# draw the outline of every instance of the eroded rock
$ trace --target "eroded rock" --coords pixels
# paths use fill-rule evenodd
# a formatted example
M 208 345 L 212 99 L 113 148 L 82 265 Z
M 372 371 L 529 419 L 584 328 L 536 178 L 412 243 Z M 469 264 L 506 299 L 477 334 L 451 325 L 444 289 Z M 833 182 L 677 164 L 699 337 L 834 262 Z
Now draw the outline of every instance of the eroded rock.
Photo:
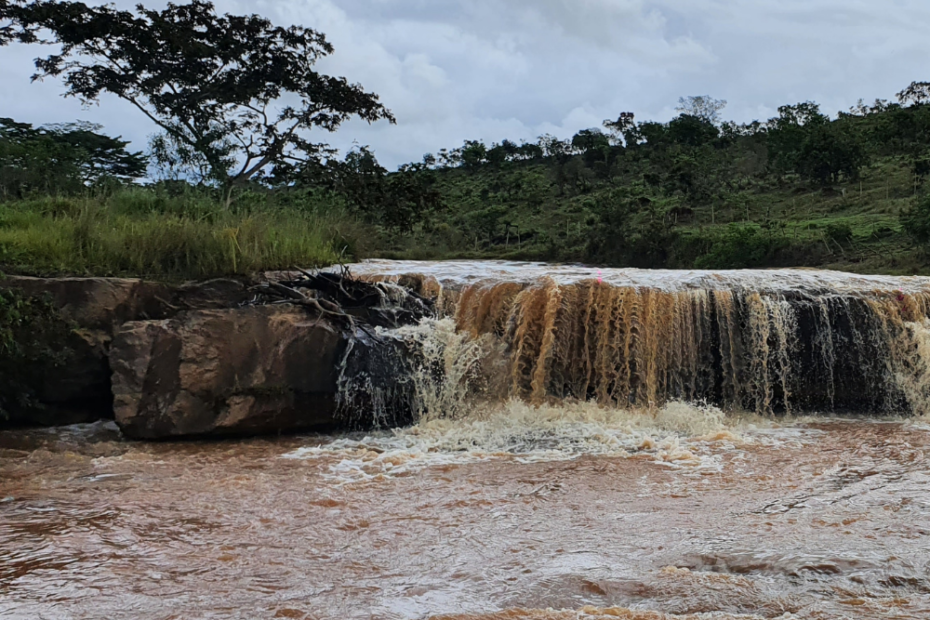
M 108 359 L 110 342 L 116 329 L 125 322 L 168 318 L 181 312 L 196 309 L 223 308 L 241 304 L 249 298 L 248 286 L 238 280 L 220 279 L 205 282 L 174 285 L 129 278 L 41 278 L 21 276 L 10 276 L 0 279 L 0 287 L 17 290 L 30 297 L 49 298 L 59 309 L 63 318 L 76 328 L 68 341 L 61 344 L 70 352 L 69 362 L 43 378 L 35 388 L 40 407 L 17 413 L 9 420 L 0 419 L 0 424 L 55 426 L 112 417 L 111 373 Z
M 339 369 L 348 343 L 342 331 L 294 306 L 259 306 L 234 309 L 189 311 L 168 320 L 129 322 L 117 331 L 110 349 L 115 417 L 123 432 L 131 438 L 146 439 L 210 435 L 237 435 L 331 428 L 336 422 L 336 400 Z
M 28 296 L 37 297 L 49 296 L 67 320 L 72 321 L 82 329 L 109 330 L 128 321 L 168 318 L 184 310 L 223 308 L 242 303 L 249 298 L 248 285 L 236 280 L 224 279 L 175 285 L 130 278 L 81 278 L 77 277 L 45 278 L 22 276 L 8 276 L 0 280 L 0 287 L 20 290 Z

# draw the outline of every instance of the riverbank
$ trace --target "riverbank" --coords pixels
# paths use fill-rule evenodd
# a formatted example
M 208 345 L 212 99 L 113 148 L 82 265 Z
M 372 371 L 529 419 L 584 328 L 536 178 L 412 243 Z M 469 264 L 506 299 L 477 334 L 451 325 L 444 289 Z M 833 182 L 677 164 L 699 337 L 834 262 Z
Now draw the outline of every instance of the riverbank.
M 130 188 L 83 197 L 45 197 L 28 200 L 0 201 L 0 273 L 52 277 L 130 277 L 180 282 L 225 277 L 251 278 L 263 271 L 327 266 L 356 256 L 365 235 L 363 226 L 332 203 L 313 204 L 305 195 L 298 205 L 287 203 L 286 197 L 262 194 L 245 194 L 229 209 L 206 193 L 192 190 L 174 195 L 148 188 Z

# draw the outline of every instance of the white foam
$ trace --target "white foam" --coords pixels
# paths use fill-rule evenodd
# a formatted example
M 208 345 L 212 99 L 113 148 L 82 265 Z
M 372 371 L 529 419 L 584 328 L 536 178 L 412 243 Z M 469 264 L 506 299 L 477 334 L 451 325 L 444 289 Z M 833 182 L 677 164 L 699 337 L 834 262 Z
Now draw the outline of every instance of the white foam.
M 716 290 L 738 288 L 750 290 L 796 290 L 809 292 L 827 289 L 831 293 L 884 290 L 916 293 L 930 291 L 930 278 L 918 276 L 900 277 L 896 276 L 864 275 L 817 269 L 707 270 L 619 269 L 590 267 L 576 264 L 564 265 L 547 263 L 503 261 L 496 260 L 420 261 L 371 260 L 347 266 L 355 276 L 397 276 L 417 274 L 433 278 L 441 284 L 456 286 L 471 284 L 484 280 L 531 283 L 548 277 L 559 284 L 568 284 L 588 280 L 598 280 L 614 286 L 644 287 L 660 290 Z
M 329 477 L 337 482 L 354 482 L 408 474 L 435 465 L 460 465 L 496 459 L 505 459 L 520 463 L 570 460 L 585 456 L 627 458 L 636 455 L 648 455 L 653 462 L 678 469 L 720 471 L 721 465 L 720 453 L 754 441 L 742 432 L 755 426 L 742 417 L 728 417 L 716 407 L 673 402 L 654 412 L 603 408 L 591 403 L 568 403 L 535 407 L 515 399 L 494 407 L 484 407 L 465 419 L 428 419 L 408 428 L 374 433 L 358 438 L 340 438 L 321 446 L 300 448 L 283 456 L 289 459 L 337 458 L 329 467 Z

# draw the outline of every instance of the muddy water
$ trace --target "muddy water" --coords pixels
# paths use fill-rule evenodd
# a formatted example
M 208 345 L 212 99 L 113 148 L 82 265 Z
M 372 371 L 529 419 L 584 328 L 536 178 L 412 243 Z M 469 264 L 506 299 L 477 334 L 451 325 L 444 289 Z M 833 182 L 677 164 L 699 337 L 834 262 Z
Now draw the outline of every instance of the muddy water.
M 658 416 L 522 409 L 470 422 L 432 422 L 403 431 L 362 436 L 280 438 L 220 443 L 133 444 L 105 425 L 0 433 L 0 618 L 182 619 L 195 618 L 713 618 L 927 618 L 930 612 L 930 428 L 915 423 L 808 419 L 787 424 L 717 418 L 712 410 L 685 416 L 668 409 Z M 682 425 L 684 418 L 707 423 Z

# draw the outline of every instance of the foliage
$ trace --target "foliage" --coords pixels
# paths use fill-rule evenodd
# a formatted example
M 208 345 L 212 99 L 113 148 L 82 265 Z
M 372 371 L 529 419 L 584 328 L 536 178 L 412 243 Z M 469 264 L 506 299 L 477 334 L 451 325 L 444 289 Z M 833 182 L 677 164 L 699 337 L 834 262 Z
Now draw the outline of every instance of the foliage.
M 392 230 L 408 232 L 417 224 L 426 222 L 431 214 L 444 209 L 442 197 L 434 188 L 435 179 L 433 171 L 423 164 L 409 164 L 392 175 L 380 165 L 372 152 L 366 147 L 360 147 L 349 152 L 343 161 L 332 159 L 322 168 L 316 170 L 315 179 L 308 179 L 310 184 L 324 184 L 339 195 L 343 196 L 350 210 L 368 222 Z
M 27 297 L 16 291 L 0 288 L 0 421 L 7 420 L 19 414 L 41 407 L 37 398 L 44 377 L 69 361 L 70 353 L 67 344 L 72 329 L 60 316 L 50 300 Z
M 466 165 L 462 158 L 463 149 L 444 150 L 428 164 L 446 208 L 405 232 L 382 237 L 384 255 L 399 257 L 436 258 L 476 257 L 597 262 L 616 266 L 733 268 L 772 266 L 830 265 L 842 269 L 918 272 L 929 268 L 905 241 L 898 215 L 924 187 L 930 156 L 930 106 L 897 104 L 877 101 L 831 119 L 814 101 L 782 106 L 774 119 L 742 125 L 730 122 L 710 122 L 698 115 L 682 114 L 667 123 L 636 122 L 629 112 L 604 123 L 609 134 L 584 129 L 568 141 L 546 134 L 535 143 L 541 156 L 522 159 L 507 140 L 493 146 Z
M 146 162 L 141 154 L 127 152 L 128 142 L 99 133 L 102 127 L 87 123 L 75 123 L 52 125 L 38 128 L 6 118 L 0 118 L 0 198 L 23 197 L 37 193 L 55 193 L 72 194 L 93 186 L 101 187 L 108 182 L 123 183 L 130 182 L 145 174 Z
M 716 124 L 720 122 L 720 113 L 727 105 L 727 100 L 718 100 L 706 95 L 701 96 L 695 96 L 681 97 L 676 110 L 684 116 L 689 116 L 697 118 L 707 123 Z
M 912 104 L 915 105 L 922 105 L 930 102 L 930 82 L 922 82 L 914 81 L 905 89 L 896 95 L 898 100 L 902 105 Z
M 908 209 L 901 213 L 901 221 L 904 230 L 913 241 L 919 246 L 924 249 L 930 249 L 930 196 L 924 196 Z
M 187 149 L 201 159 L 199 168 L 208 168 L 211 179 L 229 192 L 261 174 L 273 173 L 280 178 L 304 163 L 318 159 L 324 147 L 311 141 L 305 131 L 316 128 L 332 131 L 353 115 L 370 122 L 394 118 L 375 95 L 344 79 L 317 73 L 315 63 L 334 51 L 322 33 L 301 26 L 276 27 L 260 16 L 217 15 L 212 3 L 198 0 L 180 5 L 169 3 L 162 12 L 138 6 L 135 12 L 119 10 L 110 5 L 88 6 L 81 2 L 9 0 L 0 4 L 0 20 L 8 21 L 0 40 L 60 45 L 60 51 L 36 60 L 36 79 L 62 76 L 69 95 L 86 103 L 98 101 L 102 93 L 111 93 L 133 104 L 169 136 L 162 146 Z M 284 104 L 284 97 L 296 104 Z M 49 40 L 40 36 L 50 32 Z
M 683 114 L 668 123 L 667 136 L 669 141 L 676 144 L 698 147 L 713 143 L 719 136 L 719 131 L 713 122 L 699 116 Z
M 772 263 L 778 250 L 785 248 L 788 244 L 786 239 L 771 229 L 750 225 L 730 224 L 726 229 L 716 236 L 708 252 L 695 261 L 695 266 L 700 268 L 723 269 L 761 267 Z
M 843 176 L 852 180 L 858 179 L 861 168 L 867 164 L 869 158 L 862 142 L 845 127 L 834 124 L 823 124 L 812 128 L 807 134 L 796 157 L 795 170 L 803 177 L 825 185 L 838 183 Z

